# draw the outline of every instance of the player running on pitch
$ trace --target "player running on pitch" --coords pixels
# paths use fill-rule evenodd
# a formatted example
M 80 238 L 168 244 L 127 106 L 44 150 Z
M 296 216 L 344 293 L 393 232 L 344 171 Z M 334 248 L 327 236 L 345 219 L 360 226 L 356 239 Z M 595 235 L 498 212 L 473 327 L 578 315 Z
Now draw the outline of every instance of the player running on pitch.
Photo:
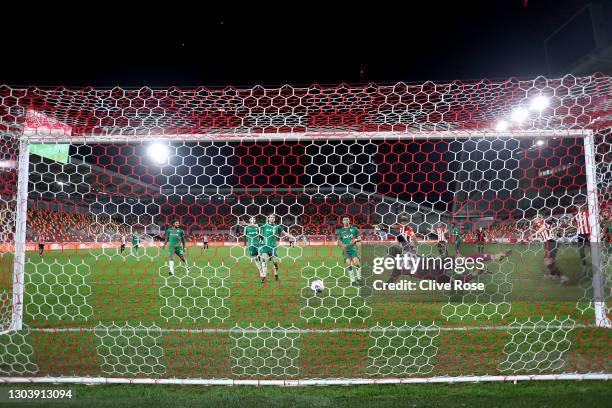
M 207 234 L 204 234 L 202 237 L 203 250 L 204 249 L 209 249 L 209 238 Z
M 126 246 L 126 239 L 124 235 L 121 235 L 120 242 L 120 253 L 121 255 L 124 251 Z
M 174 221 L 173 226 L 167 229 L 165 236 L 164 249 L 168 243 L 169 245 L 168 249 L 169 261 L 169 275 L 174 275 L 174 255 L 178 256 L 188 273 L 189 271 L 188 265 L 185 256 L 185 251 L 186 239 L 184 230 L 180 228 L 179 221 Z
M 261 267 L 262 283 L 265 283 L 267 278 L 267 264 L 269 261 L 273 261 L 275 279 L 279 281 L 279 274 L 278 276 L 280 259 L 278 256 L 277 245 L 281 237 L 285 236 L 291 240 L 295 240 L 295 237 L 286 231 L 283 226 L 276 223 L 276 215 L 272 213 L 267 216 L 266 222 L 258 225 L 260 235 L 262 239 L 262 243 L 259 251 L 261 263 Z
M 360 261 L 357 244 L 361 241 L 359 229 L 355 226 L 351 225 L 350 217 L 346 216 L 342 218 L 342 228 L 337 231 L 337 244 L 343 248 L 343 256 L 351 285 L 355 285 L 357 283 L 362 284 Z
M 260 254 L 261 242 L 261 238 L 259 228 L 256 222 L 256 217 L 251 216 L 248 223 L 240 222 L 244 227 L 244 245 L 248 248 L 249 254 L 253 260 L 255 264 L 259 274 L 260 278 L 264 278 L 262 271 L 261 261 Z
M 133 233 L 131 239 L 132 249 L 132 253 L 138 255 L 138 250 L 140 246 L 140 237 L 137 233 Z

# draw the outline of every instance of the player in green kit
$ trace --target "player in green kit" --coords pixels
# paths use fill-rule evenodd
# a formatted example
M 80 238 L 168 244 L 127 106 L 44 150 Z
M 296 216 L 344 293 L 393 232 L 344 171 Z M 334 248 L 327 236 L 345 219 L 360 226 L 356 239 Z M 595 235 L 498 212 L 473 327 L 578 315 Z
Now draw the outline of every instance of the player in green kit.
M 460 247 L 462 243 L 463 239 L 460 233 L 459 227 L 454 223 L 452 223 L 449 230 L 454 242 L 456 256 L 460 256 Z
M 348 273 L 351 285 L 355 285 L 357 282 L 362 284 L 360 262 L 357 243 L 361 241 L 359 230 L 356 226 L 352 226 L 349 216 L 342 217 L 342 228 L 337 231 L 337 244 L 343 248 L 343 255 Z
M 284 236 L 291 240 L 295 240 L 295 237 L 287 232 L 282 225 L 276 224 L 276 217 L 273 213 L 268 215 L 267 222 L 258 225 L 260 234 L 262 241 L 259 251 L 261 263 L 261 269 L 262 283 L 266 282 L 267 272 L 267 264 L 269 261 L 273 261 L 275 278 L 278 282 L 279 278 L 278 273 L 280 260 L 278 256 L 277 245 L 281 237 Z
M 244 245 L 248 248 L 249 254 L 254 261 L 257 268 L 259 274 L 262 279 L 263 277 L 262 272 L 260 255 L 259 253 L 261 245 L 261 238 L 259 228 L 256 222 L 256 217 L 250 217 L 248 223 L 240 222 L 244 227 Z
M 185 233 L 183 229 L 179 228 L 179 221 L 174 221 L 173 226 L 167 229 L 165 236 L 164 249 L 167 243 L 169 246 L 168 250 L 169 258 L 169 274 L 174 276 L 174 264 L 173 255 L 177 255 L 181 261 L 182 261 L 187 272 L 189 272 L 188 266 L 187 262 L 185 258 L 185 245 L 186 241 L 185 237 Z
M 140 237 L 138 234 L 134 233 L 133 232 L 131 240 L 132 246 L 132 250 L 133 254 L 135 252 L 137 256 L 138 255 L 138 251 L 140 244 Z

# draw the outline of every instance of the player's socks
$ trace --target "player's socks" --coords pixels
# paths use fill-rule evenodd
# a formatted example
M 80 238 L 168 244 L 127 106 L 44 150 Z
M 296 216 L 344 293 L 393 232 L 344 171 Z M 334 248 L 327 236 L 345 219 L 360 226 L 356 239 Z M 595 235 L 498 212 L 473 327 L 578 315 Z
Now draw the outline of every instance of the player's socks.
M 189 271 L 189 267 L 187 261 L 185 260 L 184 259 L 183 263 L 186 270 Z
M 261 275 L 263 279 L 264 281 L 267 275 L 267 265 L 265 261 L 261 263 Z
M 361 282 L 362 279 L 361 270 L 360 266 L 356 266 L 355 269 L 356 277 L 357 281 Z
M 352 266 L 348 266 L 350 267 L 347 267 L 348 274 L 349 276 L 350 282 L 352 285 L 355 281 L 355 278 Z
M 169 273 L 170 275 L 174 275 L 174 261 L 169 261 Z
M 262 274 L 262 262 L 256 258 L 255 257 L 254 262 L 256 267 L 259 275 L 260 277 L 264 276 Z

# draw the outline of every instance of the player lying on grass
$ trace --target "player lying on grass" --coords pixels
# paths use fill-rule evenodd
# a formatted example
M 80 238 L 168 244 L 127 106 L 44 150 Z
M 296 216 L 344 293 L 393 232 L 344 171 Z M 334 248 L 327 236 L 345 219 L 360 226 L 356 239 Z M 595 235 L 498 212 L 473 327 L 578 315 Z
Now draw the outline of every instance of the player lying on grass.
M 417 270 L 413 271 L 409 268 L 394 268 L 393 272 L 388 280 L 388 284 L 394 282 L 402 275 L 409 275 L 424 280 L 434 280 L 440 283 L 444 283 L 449 282 L 453 279 L 468 282 L 478 275 L 478 271 L 471 272 L 470 274 L 460 275 L 452 278 L 452 274 L 442 268 L 443 262 L 419 262 Z M 407 214 L 400 215 L 399 223 L 389 228 L 389 233 L 395 236 L 399 246 L 392 247 L 389 254 L 392 256 L 399 255 L 406 255 L 410 257 L 422 258 L 417 252 L 417 243 L 416 235 L 413 230 L 408 224 L 409 218 Z M 483 262 L 495 260 L 500 261 L 510 255 L 512 251 L 506 251 L 496 254 L 475 254 L 464 258 L 476 260 L 479 259 Z M 424 263 L 428 268 L 423 268 Z
M 183 264 L 187 272 L 189 272 L 188 264 L 185 258 L 185 251 L 186 239 L 184 230 L 180 228 L 179 221 L 174 221 L 172 227 L 168 228 L 165 234 L 165 241 L 163 246 L 164 250 L 167 244 L 169 245 L 168 249 L 169 261 L 169 275 L 174 275 L 174 255 L 178 256 L 180 260 Z
M 361 241 L 359 230 L 356 226 L 352 226 L 349 216 L 342 217 L 342 228 L 337 231 L 337 244 L 343 248 L 343 256 L 351 285 L 358 283 L 362 283 L 360 260 L 358 250 L 357 243 Z
M 471 281 L 485 271 L 485 269 L 471 271 L 470 273 L 458 274 L 451 270 L 444 269 L 445 262 L 451 257 L 440 257 L 438 262 L 431 262 L 433 258 L 426 262 L 425 258 L 417 254 L 416 251 L 409 250 L 409 252 L 404 252 L 399 255 L 407 255 L 414 258 L 420 258 L 417 268 L 413 271 L 410 266 L 403 268 L 394 268 L 391 275 L 386 283 L 393 283 L 401 276 L 412 276 L 421 280 L 433 280 L 439 283 L 447 283 L 456 280 L 466 283 Z M 464 260 L 472 260 L 474 264 L 479 260 L 483 263 L 493 261 L 499 262 L 511 255 L 512 251 L 508 250 L 493 254 L 479 253 L 464 257 Z

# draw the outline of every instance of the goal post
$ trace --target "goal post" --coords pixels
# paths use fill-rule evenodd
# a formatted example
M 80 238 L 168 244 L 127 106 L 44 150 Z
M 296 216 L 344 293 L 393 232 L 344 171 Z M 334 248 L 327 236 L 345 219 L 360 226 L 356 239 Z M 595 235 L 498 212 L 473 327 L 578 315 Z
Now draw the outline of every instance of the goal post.
M 19 142 L 19 152 L 17 176 L 18 183 L 16 197 L 15 220 L 15 246 L 13 272 L 13 286 L 12 318 L 9 330 L 21 330 L 23 326 L 24 299 L 25 279 L 26 234 L 27 212 L 29 161 L 29 142 L 26 138 L 22 137 Z
M 610 292 L 612 219 L 603 210 L 612 209 L 612 182 L 609 96 L 612 78 L 598 75 L 554 79 L 350 86 L 225 89 L 18 89 L 0 85 L 0 176 L 7 182 L 0 199 L 0 216 L 10 211 L 14 229 L 0 232 L 0 292 L 12 301 L 0 320 L 0 382 L 27 382 L 243 385 L 307 385 L 609 379 Z M 419 269 L 396 265 L 377 272 L 378 264 L 408 254 L 424 260 L 452 260 L 454 267 Z M 39 146 L 59 146 L 68 156 L 33 153 Z M 467 272 L 457 260 L 481 260 L 485 264 Z

